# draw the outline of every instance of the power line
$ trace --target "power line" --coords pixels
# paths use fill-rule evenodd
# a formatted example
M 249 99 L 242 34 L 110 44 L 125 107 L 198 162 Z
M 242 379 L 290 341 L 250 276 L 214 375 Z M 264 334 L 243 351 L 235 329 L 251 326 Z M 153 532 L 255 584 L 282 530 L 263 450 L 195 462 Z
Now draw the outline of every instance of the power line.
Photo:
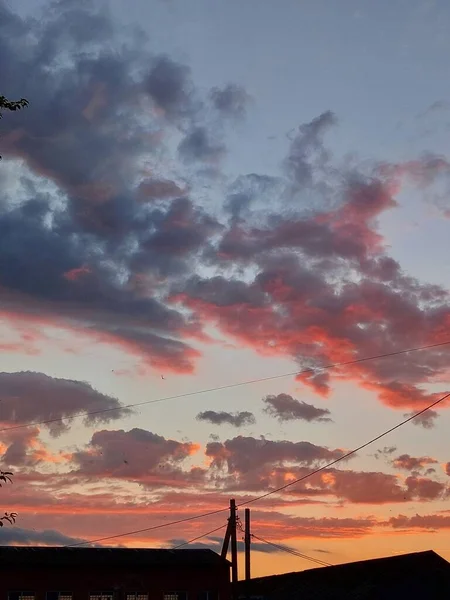
M 171 548 L 172 549 L 178 549 L 195 542 L 212 534 L 226 527 L 226 524 L 222 524 L 221 526 L 203 534 L 183 543 Z
M 321 467 L 316 469 L 297 479 L 284 485 L 265 493 L 250 500 L 239 503 L 235 506 L 240 507 L 256 502 L 269 496 L 280 492 L 287 488 L 305 480 L 314 475 L 327 469 L 370 445 L 396 430 L 445 401 L 450 396 L 449 392 L 423 409 L 363 444 Z M 228 507 L 216 510 L 166 523 L 164 523 L 146 528 L 105 537 L 69 545 L 69 547 L 102 542 L 127 536 L 145 532 L 152 531 L 174 525 L 191 521 L 222 513 L 228 511 Z
M 67 545 L 64 547 L 71 547 L 84 546 L 82 545 L 97 543 L 109 540 L 151 531 L 161 529 L 166 527 L 191 521 L 222 513 L 229 509 L 224 508 L 204 513 L 200 515 L 197 515 L 157 525 L 141 529 L 105 537 L 76 543 Z
M 332 566 L 331 564 L 316 558 L 309 556 L 289 547 L 269 541 L 254 534 L 252 534 L 252 537 L 260 541 L 292 555 L 315 563 L 321 566 Z
M 449 397 L 450 397 L 450 393 L 447 394 L 420 411 L 412 415 L 403 421 L 379 435 L 373 438 L 367 442 L 337 458 L 323 466 L 312 471 L 303 476 L 253 499 L 237 504 L 238 507 L 247 505 L 258 501 L 283 490 L 291 486 L 301 482 L 310 477 L 329 468 L 339 462 L 353 455 L 401 427 L 441 403 Z
M 347 361 L 334 363 L 315 368 L 307 368 L 297 371 L 239 382 L 170 396 L 119 406 L 89 411 L 85 411 L 70 415 L 16 425 L 0 429 L 0 433 L 35 426 L 46 425 L 62 421 L 66 419 L 71 419 L 98 415 L 157 403 L 225 390 L 288 377 L 301 375 L 309 373 L 315 373 L 336 368 L 357 364 L 378 359 L 391 357 L 418 351 L 446 346 L 450 344 L 450 339 L 448 341 L 411 348 L 388 353 L 364 357 Z

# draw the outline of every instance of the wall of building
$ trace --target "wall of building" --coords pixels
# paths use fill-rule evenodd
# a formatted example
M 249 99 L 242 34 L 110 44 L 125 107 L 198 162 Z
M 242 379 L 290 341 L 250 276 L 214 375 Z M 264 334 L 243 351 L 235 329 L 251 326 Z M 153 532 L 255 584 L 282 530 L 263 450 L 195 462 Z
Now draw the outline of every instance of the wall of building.
M 127 600 L 127 593 L 138 592 L 148 595 L 148 600 L 164 600 L 164 595 L 173 592 L 185 592 L 188 596 L 179 595 L 179 600 L 230 600 L 229 566 L 212 567 L 140 569 L 101 568 L 91 569 L 85 567 L 28 569 L 24 566 L 21 570 L 16 569 L 1 573 L 0 590 L 0 600 L 11 600 L 9 592 L 34 592 L 34 600 L 47 600 L 47 592 L 72 592 L 72 600 L 89 600 L 91 592 L 115 591 L 114 600 Z M 204 592 L 209 592 L 209 598 L 204 596 Z

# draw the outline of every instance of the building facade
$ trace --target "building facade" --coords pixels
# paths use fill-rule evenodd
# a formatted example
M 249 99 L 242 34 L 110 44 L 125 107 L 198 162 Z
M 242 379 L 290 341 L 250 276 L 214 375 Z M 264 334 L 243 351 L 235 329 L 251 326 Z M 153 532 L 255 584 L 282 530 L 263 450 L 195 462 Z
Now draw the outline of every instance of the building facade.
M 230 563 L 211 550 L 180 550 L 100 548 L 0 547 L 0 600 L 230 600 Z
M 337 565 L 257 578 L 239 582 L 235 587 L 235 600 L 443 600 L 450 597 L 450 563 L 432 551 L 426 551 Z

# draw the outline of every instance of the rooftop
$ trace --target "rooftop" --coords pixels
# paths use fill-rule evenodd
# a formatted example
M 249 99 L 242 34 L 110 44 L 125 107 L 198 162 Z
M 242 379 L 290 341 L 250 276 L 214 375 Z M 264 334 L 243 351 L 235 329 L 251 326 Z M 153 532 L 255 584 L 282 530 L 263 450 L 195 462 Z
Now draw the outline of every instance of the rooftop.
M 373 598 L 370 594 L 388 586 L 399 591 L 407 585 L 418 588 L 417 580 L 426 587 L 445 584 L 450 592 L 450 563 L 433 551 L 426 551 L 342 564 L 338 565 L 252 579 L 249 583 L 252 596 L 262 596 L 266 598 L 301 598 L 305 600 L 312 598 L 320 591 L 320 598 L 340 598 L 343 593 L 346 598 Z M 239 582 L 238 594 L 245 594 L 246 582 Z
M 229 563 L 218 554 L 208 549 L 183 549 L 173 550 L 169 549 L 113 548 L 54 547 L 6 546 L 0 546 L 0 564 L 2 568 L 26 565 L 30 567 L 49 565 L 56 567 L 79 565 L 87 565 L 91 566 L 107 564 L 111 566 L 115 565 L 126 566 L 186 566 L 190 567 L 201 566 L 215 566 L 228 565 Z

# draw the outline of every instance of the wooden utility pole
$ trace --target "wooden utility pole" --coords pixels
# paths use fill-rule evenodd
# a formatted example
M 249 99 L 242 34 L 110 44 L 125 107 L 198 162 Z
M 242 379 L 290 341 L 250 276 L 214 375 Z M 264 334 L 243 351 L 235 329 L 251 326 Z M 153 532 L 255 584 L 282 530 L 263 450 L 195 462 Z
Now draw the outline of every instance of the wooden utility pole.
M 232 583 L 237 585 L 238 579 L 237 549 L 237 537 L 236 526 L 237 522 L 236 513 L 236 504 L 234 499 L 230 499 L 230 520 L 231 550 L 232 576 Z
M 245 580 L 247 581 L 251 579 L 251 541 L 250 518 L 250 509 L 246 507 L 245 512 L 245 535 L 244 539 L 245 549 Z
M 225 559 L 227 558 L 227 557 L 229 545 L 231 534 L 231 522 L 229 517 L 223 544 L 222 546 L 221 557 Z

